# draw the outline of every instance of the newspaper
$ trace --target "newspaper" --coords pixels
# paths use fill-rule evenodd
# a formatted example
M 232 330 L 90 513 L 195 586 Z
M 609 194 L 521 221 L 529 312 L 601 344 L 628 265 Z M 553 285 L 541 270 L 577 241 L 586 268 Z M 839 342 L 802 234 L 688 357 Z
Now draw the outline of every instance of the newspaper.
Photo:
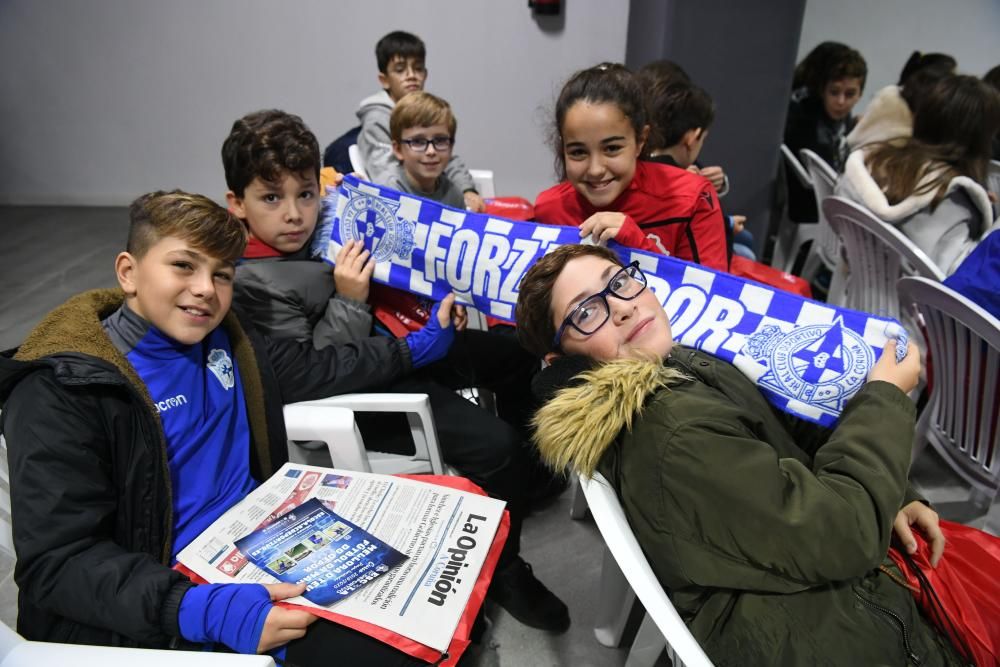
M 340 614 L 377 625 L 442 652 L 447 649 L 496 533 L 504 507 L 503 501 L 431 484 L 390 476 L 286 463 L 277 473 L 222 516 L 178 554 L 178 561 L 210 583 L 279 583 L 278 579 L 246 559 L 233 543 L 314 497 L 339 514 L 410 558 L 345 599 L 323 607 L 302 597 L 290 598 L 288 602 Z

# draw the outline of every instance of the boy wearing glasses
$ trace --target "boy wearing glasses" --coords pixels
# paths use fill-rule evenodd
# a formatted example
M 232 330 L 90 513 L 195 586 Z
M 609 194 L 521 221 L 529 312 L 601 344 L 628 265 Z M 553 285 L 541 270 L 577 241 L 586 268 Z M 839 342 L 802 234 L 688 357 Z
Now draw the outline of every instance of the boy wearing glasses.
M 369 178 L 375 183 L 386 184 L 387 173 L 395 164 L 391 148 L 390 115 L 394 107 L 405 95 L 423 90 L 427 75 L 425 63 L 426 53 L 425 45 L 419 37 L 405 31 L 394 31 L 381 38 L 375 47 L 378 70 L 378 80 L 383 90 L 363 100 L 357 113 L 362 126 L 357 141 Z M 472 176 L 462 160 L 455 155 L 450 154 L 445 160 L 444 176 L 461 194 L 464 203 L 458 207 L 482 213 L 485 209 L 485 204 L 481 196 L 476 192 Z
M 912 554 L 915 528 L 926 534 L 931 563 L 936 566 L 945 548 L 936 513 L 917 499 L 907 482 L 916 410 L 906 393 L 917 384 L 920 356 L 912 342 L 902 362 L 895 359 L 895 340 L 890 340 L 863 387 L 847 404 L 835 429 L 824 429 L 776 410 L 740 370 L 707 354 L 674 344 L 668 316 L 637 266 L 624 267 L 616 254 L 598 246 L 566 245 L 539 259 L 520 283 L 516 314 L 519 338 L 528 349 L 550 363 L 533 385 L 547 400 L 535 417 L 536 441 L 544 458 L 555 468 L 591 475 L 598 470 L 615 488 L 631 528 L 658 579 L 703 649 L 715 664 L 962 664 L 948 643 L 921 614 L 886 552 L 894 535 Z
M 376 182 L 399 191 L 423 197 L 451 207 L 463 209 L 465 205 L 463 194 L 443 173 L 452 153 L 457 123 L 448 103 L 432 94 L 420 91 L 407 94 L 396 105 L 390 117 L 390 133 L 392 141 L 392 152 L 397 161 Z

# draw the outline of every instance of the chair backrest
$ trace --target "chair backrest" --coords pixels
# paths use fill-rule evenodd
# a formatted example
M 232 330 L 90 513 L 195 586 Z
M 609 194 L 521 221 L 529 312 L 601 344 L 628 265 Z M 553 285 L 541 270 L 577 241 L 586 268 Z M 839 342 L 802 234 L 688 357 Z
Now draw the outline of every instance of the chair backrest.
M 174 650 L 130 648 L 30 641 L 26 640 L 4 624 L 0 624 L 0 667 L 15 667 L 51 665 L 100 664 L 106 667 L 132 667 L 139 664 L 145 667 L 171 667 L 182 663 L 187 667 L 275 667 L 274 659 L 268 655 L 248 655 L 193 651 L 180 653 Z
M 0 551 L 8 553 L 13 558 L 14 552 L 12 533 L 11 506 L 9 468 L 5 438 L 0 434 Z
M 18 587 L 14 580 L 14 569 L 16 562 L 16 554 L 14 548 L 12 529 L 10 486 L 7 448 L 3 435 L 0 435 L 0 622 L 15 626 L 18 612 L 17 602 L 18 596 Z
M 807 189 L 813 189 L 813 184 L 811 178 L 805 168 L 789 147 L 785 144 L 781 144 L 780 150 L 787 164 L 803 187 Z
M 711 662 L 678 614 L 653 572 L 633 534 L 614 490 L 605 478 L 598 472 L 590 480 L 580 477 L 580 483 L 595 521 L 609 550 L 648 614 L 662 633 L 666 642 L 668 653 L 674 667 L 711 667 Z
M 359 148 L 357 144 L 353 144 L 348 147 L 348 153 L 353 171 L 358 174 L 362 178 L 367 180 L 368 178 L 366 167 Z
M 899 277 L 917 275 L 939 281 L 945 276 L 929 257 L 894 227 L 876 218 L 870 211 L 844 198 L 834 196 L 826 199 L 821 207 L 833 230 L 844 240 L 849 274 L 846 302 L 848 308 L 899 319 L 902 313 L 896 286 Z
M 933 368 L 933 385 L 931 397 L 918 422 L 916 437 L 917 448 L 925 442 L 930 443 L 951 466 L 971 484 L 981 490 L 994 492 L 1000 484 L 1000 321 L 972 301 L 939 282 L 920 277 L 907 277 L 899 281 L 898 290 L 904 304 L 914 304 L 923 317 Z
M 490 170 L 470 169 L 469 171 L 475 184 L 477 192 L 484 198 L 492 198 L 496 196 L 495 191 L 494 176 L 494 172 Z
M 819 257 L 827 268 L 832 269 L 836 266 L 837 258 L 839 254 L 841 242 L 839 237 L 833 230 L 823 211 L 822 202 L 833 194 L 837 179 L 837 173 L 828 163 L 816 153 L 809 149 L 801 149 L 800 154 L 813 185 L 819 219 L 814 248 Z

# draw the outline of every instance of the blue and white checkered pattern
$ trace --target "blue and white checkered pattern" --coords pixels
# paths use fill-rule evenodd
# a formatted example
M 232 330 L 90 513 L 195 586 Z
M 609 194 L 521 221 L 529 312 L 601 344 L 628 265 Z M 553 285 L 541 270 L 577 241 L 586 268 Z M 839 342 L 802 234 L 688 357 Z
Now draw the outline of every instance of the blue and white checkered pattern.
M 888 338 L 899 338 L 904 353 L 906 333 L 896 321 L 814 302 L 796 295 L 676 259 L 611 244 L 626 262 L 637 261 L 670 316 L 675 340 L 730 362 L 755 381 L 771 402 L 787 412 L 824 425 L 833 425 L 848 399 L 864 384 L 870 369 Z M 458 210 L 346 176 L 338 192 L 331 192 L 320 224 L 329 230 L 326 258 L 331 262 L 347 239 L 363 239 L 378 261 L 373 279 L 437 301 L 453 290 L 461 302 L 501 319 L 512 321 L 521 277 L 539 257 L 561 245 L 580 242 L 578 228 L 518 222 Z

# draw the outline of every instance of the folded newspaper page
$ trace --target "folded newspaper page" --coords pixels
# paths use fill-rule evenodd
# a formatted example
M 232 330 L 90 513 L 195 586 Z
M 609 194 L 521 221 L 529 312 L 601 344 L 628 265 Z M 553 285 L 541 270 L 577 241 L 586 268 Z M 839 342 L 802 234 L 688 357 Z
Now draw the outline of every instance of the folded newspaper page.
M 332 511 L 409 558 L 345 598 L 324 607 L 299 596 L 287 602 L 332 612 L 378 625 L 439 651 L 447 650 L 495 535 L 505 505 L 502 501 L 431 484 L 390 476 L 286 463 L 277 473 L 222 516 L 178 554 L 179 562 L 211 583 L 279 583 L 279 577 L 247 560 L 234 543 L 269 525 L 290 510 L 316 498 Z

